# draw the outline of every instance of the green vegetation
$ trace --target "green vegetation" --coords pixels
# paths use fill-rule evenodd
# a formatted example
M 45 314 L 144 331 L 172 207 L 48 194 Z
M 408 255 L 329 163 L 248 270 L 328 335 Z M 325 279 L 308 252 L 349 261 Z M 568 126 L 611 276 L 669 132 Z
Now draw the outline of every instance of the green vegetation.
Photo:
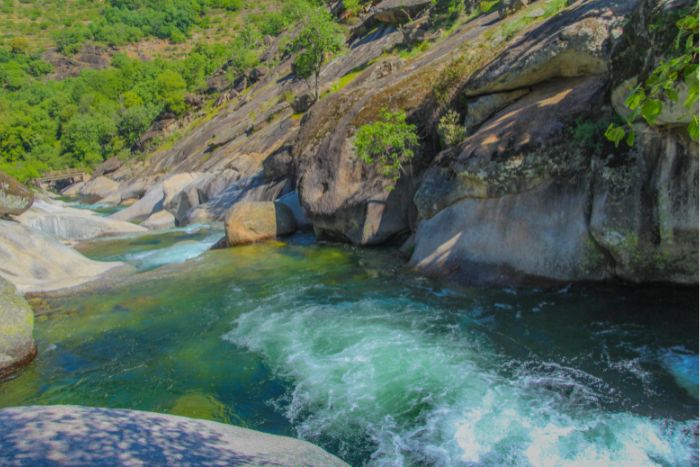
M 99 9 L 82 1 L 59 4 L 58 0 L 46 0 L 46 18 L 56 19 L 56 24 L 22 35 L 22 22 L 17 20 L 18 12 L 24 12 L 26 5 L 18 0 L 3 0 L 6 7 L 2 15 L 12 18 L 0 42 L 0 168 L 23 181 L 36 177 L 46 171 L 72 167 L 89 168 L 114 155 L 124 159 L 138 152 L 140 139 L 157 119 L 182 115 L 190 110 L 185 96 L 206 90 L 206 79 L 225 64 L 230 82 L 256 67 L 265 45 L 264 37 L 283 34 L 302 18 L 315 18 L 318 6 L 310 0 L 265 0 L 255 3 L 245 0 L 118 0 L 98 1 Z M 43 56 L 43 48 L 54 46 L 66 56 L 81 51 L 85 44 L 121 46 L 102 55 L 109 65 L 106 69 L 82 69 L 77 75 L 59 79 L 52 75 L 54 68 Z M 148 60 L 134 57 L 142 47 L 155 58 Z M 325 15 L 323 33 L 335 26 Z M 54 42 L 42 42 L 38 37 L 51 37 Z M 312 47 L 302 47 L 299 52 L 304 53 Z M 189 36 L 188 44 L 179 44 Z M 63 10 L 74 7 L 75 12 Z
M 406 164 L 410 164 L 419 143 L 416 125 L 406 123 L 406 115 L 403 111 L 393 112 L 383 109 L 380 115 L 380 119 L 376 122 L 363 125 L 359 128 L 355 136 L 354 145 L 357 154 L 362 162 L 369 165 L 376 165 L 382 175 L 388 178 L 395 183 L 399 178 Z
M 344 44 L 342 33 L 327 9 L 320 7 L 311 12 L 302 29 L 292 43 L 292 50 L 298 51 L 293 63 L 295 74 L 306 81 L 310 88 L 313 88 L 310 81 L 313 77 L 314 98 L 319 98 L 318 79 L 322 66 L 330 56 L 340 51 Z
M 630 109 L 630 114 L 623 117 L 626 126 L 611 123 L 605 132 L 605 136 L 617 146 L 624 139 L 627 145 L 633 146 L 635 138 L 635 132 L 632 124 L 641 117 L 650 125 L 654 124 L 663 110 L 664 102 L 677 102 L 679 98 L 678 92 L 679 84 L 684 83 L 688 91 L 682 105 L 689 109 L 696 109 L 698 104 L 698 7 L 696 6 L 690 12 L 686 12 L 675 24 L 678 31 L 673 44 L 671 56 L 660 62 L 658 66 L 654 68 L 644 82 L 638 84 L 634 87 L 625 101 L 625 105 Z M 687 129 L 689 135 L 694 141 L 698 141 L 698 117 L 696 111 Z
M 467 135 L 465 127 L 462 125 L 459 113 L 453 110 L 448 110 L 440 119 L 437 126 L 437 130 L 442 146 L 446 148 L 454 146 L 460 143 L 465 139 Z

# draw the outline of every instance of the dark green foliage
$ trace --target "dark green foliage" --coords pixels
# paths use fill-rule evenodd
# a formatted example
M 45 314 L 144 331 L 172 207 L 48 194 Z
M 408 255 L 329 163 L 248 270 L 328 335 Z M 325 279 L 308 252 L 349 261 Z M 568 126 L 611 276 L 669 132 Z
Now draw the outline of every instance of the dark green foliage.
M 80 75 L 59 81 L 45 81 L 37 79 L 48 70 L 40 59 L 24 56 L 19 58 L 0 52 L 0 82 L 4 83 L 0 98 L 0 168 L 22 180 L 37 176 L 43 171 L 71 167 L 88 167 L 133 146 L 158 116 L 165 112 L 180 114 L 186 110 L 185 95 L 204 86 L 205 78 L 227 59 L 226 47 L 201 45 L 194 48 L 185 59 L 177 61 L 156 60 L 145 62 L 118 55 L 113 58 L 112 67 L 104 70 L 85 70 Z
M 365 164 L 377 166 L 381 174 L 394 182 L 398 180 L 405 166 L 410 163 L 419 144 L 416 126 L 406 122 L 406 114 L 402 112 L 391 112 L 385 109 L 381 113 L 378 121 L 361 126 L 355 135 L 354 146 L 358 156 Z
M 293 65 L 296 75 L 306 80 L 311 85 L 309 80 L 313 78 L 313 87 L 316 99 L 318 99 L 318 79 L 322 66 L 328 58 L 342 49 L 344 42 L 342 34 L 328 11 L 324 8 L 317 8 L 308 18 L 303 28 L 292 43 L 292 49 L 297 52 Z
M 684 83 L 689 92 L 682 105 L 690 109 L 697 108 L 698 100 L 698 10 L 697 6 L 676 21 L 675 25 L 678 31 L 672 48 L 668 57 L 660 62 L 643 82 L 634 87 L 625 101 L 625 105 L 630 109 L 631 114 L 625 117 L 625 126 L 610 123 L 604 135 L 617 146 L 624 139 L 628 146 L 634 145 L 635 135 L 632 123 L 641 117 L 648 125 L 653 125 L 663 110 L 664 100 L 674 102 L 679 100 L 677 89 L 678 83 Z M 693 140 L 698 141 L 698 118 L 696 114 L 688 126 L 688 133 Z

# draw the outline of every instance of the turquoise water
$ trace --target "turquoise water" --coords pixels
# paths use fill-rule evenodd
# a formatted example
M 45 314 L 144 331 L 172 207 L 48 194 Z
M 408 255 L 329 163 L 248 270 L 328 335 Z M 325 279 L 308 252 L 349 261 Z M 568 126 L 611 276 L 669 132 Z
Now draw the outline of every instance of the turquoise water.
M 142 271 L 85 295 L 48 301 L 49 314 L 38 318 L 36 331 L 40 357 L 17 378 L 0 386 L 0 406 L 65 403 L 141 409 L 199 417 L 307 439 L 357 465 L 698 465 L 698 298 L 696 290 L 668 288 L 573 287 L 554 290 L 454 289 L 409 272 L 394 251 L 316 243 L 311 236 L 202 253 L 202 245 L 219 233 L 215 230 L 202 229 L 91 243 L 81 249 L 94 258 L 127 260 Z M 151 253 L 161 259 L 146 265 L 142 255 Z

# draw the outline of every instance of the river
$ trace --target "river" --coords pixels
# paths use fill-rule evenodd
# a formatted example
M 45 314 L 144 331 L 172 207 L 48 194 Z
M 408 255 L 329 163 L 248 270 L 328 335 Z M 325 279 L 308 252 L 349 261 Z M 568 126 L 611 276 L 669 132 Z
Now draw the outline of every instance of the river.
M 698 290 L 663 287 L 582 286 L 543 290 L 456 288 L 409 272 L 396 251 L 317 242 L 309 233 L 278 241 L 207 252 L 222 232 L 205 226 L 193 226 L 160 234 L 89 242 L 79 247 L 88 257 L 105 260 L 121 259 L 134 265 L 139 272 L 96 291 L 47 300 L 48 313 L 37 317 L 35 335 L 39 349 L 38 359 L 15 379 L 0 385 L 0 407 L 35 404 L 74 404 L 137 409 L 199 417 L 310 440 L 354 465 L 698 465 Z

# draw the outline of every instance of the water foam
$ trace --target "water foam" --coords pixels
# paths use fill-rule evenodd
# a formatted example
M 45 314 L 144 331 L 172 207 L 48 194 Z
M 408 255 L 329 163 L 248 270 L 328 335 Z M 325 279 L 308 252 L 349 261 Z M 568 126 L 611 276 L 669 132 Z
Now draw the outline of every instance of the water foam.
M 168 247 L 136 253 L 128 254 L 123 257 L 123 260 L 143 270 L 151 269 L 169 264 L 181 263 L 199 256 L 210 249 L 221 237 L 221 233 L 213 233 L 201 240 L 186 240 L 178 242 Z
M 698 423 L 657 420 L 625 412 L 612 414 L 601 408 L 607 399 L 617 397 L 604 381 L 583 371 L 549 362 L 509 362 L 488 346 L 489 338 L 474 328 L 448 325 L 434 308 L 404 299 L 367 299 L 309 306 L 288 292 L 271 298 L 281 301 L 273 308 L 265 303 L 238 318 L 235 327 L 225 338 L 262 356 L 275 374 L 290 381 L 292 389 L 285 400 L 277 401 L 301 437 L 330 447 L 350 462 L 370 457 L 372 465 L 467 465 L 475 463 L 493 465 L 652 465 L 663 463 L 678 465 L 692 463 Z

